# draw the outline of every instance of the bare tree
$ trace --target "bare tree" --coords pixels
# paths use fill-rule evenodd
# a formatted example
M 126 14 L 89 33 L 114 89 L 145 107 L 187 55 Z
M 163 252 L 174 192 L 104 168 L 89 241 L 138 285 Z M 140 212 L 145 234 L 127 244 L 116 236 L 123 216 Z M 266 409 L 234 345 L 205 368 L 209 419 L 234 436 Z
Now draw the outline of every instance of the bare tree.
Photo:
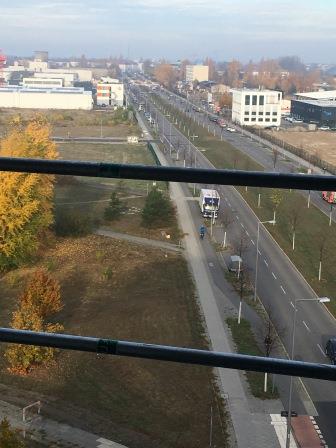
M 273 219 L 275 222 L 276 218 L 276 212 L 279 206 L 283 200 L 284 198 L 284 194 L 282 190 L 280 189 L 275 189 L 275 188 L 271 190 L 271 193 L 270 198 L 273 205 L 274 216 Z
M 237 280 L 236 284 L 236 288 L 239 294 L 239 298 L 240 300 L 239 304 L 238 317 L 238 323 L 239 325 L 241 321 L 242 305 L 243 299 L 247 296 L 251 289 L 251 284 L 249 272 L 245 264 L 241 268 L 240 276 Z
M 273 166 L 273 170 L 275 171 L 277 162 L 279 157 L 279 151 L 275 148 L 273 148 L 272 151 Z
M 238 254 L 242 259 L 244 254 L 245 254 L 249 247 L 249 239 L 246 234 L 244 230 L 241 230 L 241 232 L 239 238 L 235 241 L 234 245 L 234 249 L 237 255 Z
M 263 317 L 260 325 L 257 330 L 258 335 L 263 348 L 263 351 L 266 357 L 270 357 L 272 353 L 280 344 L 280 339 L 285 332 L 285 328 L 280 325 L 273 308 L 271 304 L 265 307 L 265 313 Z M 267 392 L 267 372 L 265 372 L 264 383 L 264 392 Z
M 321 236 L 319 244 L 319 263 L 318 280 L 321 281 L 322 269 L 322 263 L 325 249 L 328 236 L 328 234 L 329 233 L 321 231 Z
M 233 216 L 230 210 L 227 208 L 221 217 L 221 224 L 224 230 L 224 233 L 222 245 L 223 249 L 225 249 L 226 248 L 227 234 L 228 229 L 233 222 L 234 221 Z
M 291 208 L 290 209 L 290 220 L 292 231 L 292 248 L 293 252 L 295 249 L 295 242 L 297 226 L 299 222 L 299 220 L 303 212 L 304 206 L 303 207 L 303 203 L 300 199 L 298 202 L 297 197 L 296 199 L 292 204 Z

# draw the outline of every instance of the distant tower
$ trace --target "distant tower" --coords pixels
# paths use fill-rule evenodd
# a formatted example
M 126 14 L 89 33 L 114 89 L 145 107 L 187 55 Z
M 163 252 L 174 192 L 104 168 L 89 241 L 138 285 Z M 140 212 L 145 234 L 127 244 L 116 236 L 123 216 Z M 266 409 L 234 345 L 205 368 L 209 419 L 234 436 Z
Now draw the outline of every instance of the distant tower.
M 0 51 L 0 86 L 6 85 L 5 84 L 5 80 L 3 70 L 6 62 L 6 58 L 4 54 L 3 55 L 1 48 Z

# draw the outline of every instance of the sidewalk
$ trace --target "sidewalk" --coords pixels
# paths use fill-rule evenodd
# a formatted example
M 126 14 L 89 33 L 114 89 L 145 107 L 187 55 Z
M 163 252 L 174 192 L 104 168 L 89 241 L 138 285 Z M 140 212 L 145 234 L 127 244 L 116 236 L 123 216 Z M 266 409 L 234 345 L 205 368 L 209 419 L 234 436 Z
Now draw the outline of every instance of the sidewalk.
M 182 251 L 182 247 L 171 243 L 167 243 L 163 241 L 150 239 L 127 234 L 123 233 L 116 232 L 105 227 L 102 227 L 94 232 L 98 235 L 129 241 L 136 244 L 143 245 L 164 249 L 170 251 L 178 252 Z
M 12 426 L 16 428 L 27 432 L 27 440 L 29 440 L 28 434 L 32 434 L 34 439 L 48 447 L 55 446 L 65 446 L 69 448 L 127 448 L 123 445 L 100 437 L 99 436 L 82 430 L 68 425 L 59 423 L 53 420 L 43 417 L 43 402 L 42 405 L 41 417 L 37 416 L 30 422 L 22 422 L 22 408 L 21 408 L 0 400 L 0 420 L 6 416 Z
M 229 306 L 229 301 L 219 289 L 213 286 L 203 249 L 200 243 L 186 199 L 181 186 L 177 183 L 170 183 L 171 196 L 176 205 L 179 224 L 185 236 L 184 243 L 186 250 L 186 256 L 195 282 L 200 304 L 203 311 L 209 338 L 214 351 L 233 352 L 230 344 L 230 338 L 224 325 L 216 301 L 226 302 Z M 280 446 L 277 436 L 271 423 L 270 411 L 256 409 L 256 402 L 252 408 L 248 400 L 240 375 L 237 371 L 229 369 L 217 369 L 222 395 L 226 401 L 232 422 L 238 447 L 259 448 L 275 448 Z M 162 165 L 167 167 L 168 163 L 156 144 L 152 144 Z M 277 413 L 282 407 L 277 401 L 272 413 Z M 140 126 L 144 126 L 140 117 L 138 119 Z

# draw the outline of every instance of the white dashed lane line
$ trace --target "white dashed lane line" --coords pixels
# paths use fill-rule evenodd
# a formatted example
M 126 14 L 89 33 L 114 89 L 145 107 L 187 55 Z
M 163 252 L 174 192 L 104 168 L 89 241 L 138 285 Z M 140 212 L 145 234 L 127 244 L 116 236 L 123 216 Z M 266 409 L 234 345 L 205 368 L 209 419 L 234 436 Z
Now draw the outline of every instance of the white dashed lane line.
M 305 322 L 306 321 L 302 321 L 303 323 L 303 324 L 309 333 L 310 332 L 311 332 L 310 328 L 308 326 Z
M 244 228 L 245 228 L 243 223 L 241 223 L 241 227 Z
M 292 301 L 290 303 L 293 308 L 295 308 L 295 307 Z
M 317 346 L 323 355 L 325 357 L 326 357 L 325 353 L 321 346 L 318 344 L 317 345 Z
M 286 294 L 286 292 L 282 286 L 282 284 L 280 287 L 283 293 Z
M 246 230 L 247 237 L 248 236 L 250 236 L 248 231 Z
M 272 272 L 272 275 L 274 279 L 277 279 L 276 275 Z
M 239 216 L 237 214 L 236 216 L 237 220 L 239 220 Z
M 254 242 L 251 238 L 251 242 L 254 246 L 256 244 Z
M 268 267 L 268 263 L 264 258 L 264 262 L 267 267 Z
M 260 249 L 259 251 L 258 249 L 258 254 L 261 255 Z

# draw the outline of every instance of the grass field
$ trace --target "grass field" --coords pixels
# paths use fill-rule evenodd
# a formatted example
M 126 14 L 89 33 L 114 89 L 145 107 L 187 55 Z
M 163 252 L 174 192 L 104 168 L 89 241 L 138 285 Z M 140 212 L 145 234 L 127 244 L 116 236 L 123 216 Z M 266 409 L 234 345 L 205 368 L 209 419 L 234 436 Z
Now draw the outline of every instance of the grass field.
M 277 224 L 268 228 L 275 239 L 287 254 L 319 296 L 325 296 L 335 299 L 335 292 L 336 284 L 334 272 L 334 265 L 336 249 L 336 227 L 334 223 L 329 227 L 327 217 L 312 204 L 308 210 L 306 201 L 300 193 L 296 191 L 283 190 L 281 194 L 282 199 L 277 211 Z M 206 129 L 196 125 L 189 120 L 190 125 L 199 138 L 195 140 L 196 146 L 204 151 L 207 158 L 218 168 L 232 168 L 248 170 L 264 170 L 262 167 L 245 154 L 226 142 L 222 142 L 208 133 Z M 273 218 L 274 205 L 270 197 L 274 191 L 269 189 L 249 188 L 247 193 L 243 187 L 239 187 L 238 190 L 261 220 L 268 220 Z M 297 214 L 296 242 L 294 252 L 292 248 L 292 234 L 293 218 Z M 322 279 L 318 282 L 318 276 L 320 249 L 324 241 L 324 246 L 322 258 Z M 326 305 L 336 317 L 336 299 Z M 170 114 L 177 114 L 178 120 L 187 119 L 175 110 L 169 109 Z M 261 193 L 261 208 L 257 207 L 258 193 Z
M 213 406 L 213 446 L 226 447 L 226 417 L 214 385 L 210 368 L 127 358 L 98 357 L 93 354 L 62 351 L 58 354 L 55 363 L 48 368 L 34 369 L 28 377 L 10 376 L 5 369 L 4 358 L 0 355 L 0 383 L 11 387 L 8 397 L 2 392 L 2 398 L 20 404 L 26 404 L 33 396 L 42 398 L 44 415 L 93 432 L 132 447 L 205 447 L 209 441 L 210 407 Z M 194 299 L 193 286 L 186 263 L 180 255 L 132 245 L 125 242 L 93 236 L 74 240 L 61 238 L 43 250 L 43 257 L 34 268 L 27 267 L 9 273 L 2 278 L 0 300 L 1 309 L 0 322 L 1 326 L 8 326 L 12 310 L 29 273 L 39 266 L 47 267 L 60 282 L 64 308 L 56 318 L 64 324 L 65 332 L 76 334 L 199 348 L 208 348 L 198 308 Z
M 227 318 L 226 321 L 231 331 L 232 337 L 237 349 L 237 352 L 241 354 L 246 354 L 254 356 L 264 356 L 257 344 L 255 337 L 251 329 L 250 323 L 246 319 L 241 319 L 241 323 L 239 325 L 236 318 Z M 278 392 L 275 389 L 272 394 L 272 382 L 269 376 L 268 379 L 268 391 L 265 393 L 263 389 L 264 385 L 264 373 L 247 371 L 246 376 L 251 392 L 255 397 L 262 399 L 274 399 L 279 398 Z

